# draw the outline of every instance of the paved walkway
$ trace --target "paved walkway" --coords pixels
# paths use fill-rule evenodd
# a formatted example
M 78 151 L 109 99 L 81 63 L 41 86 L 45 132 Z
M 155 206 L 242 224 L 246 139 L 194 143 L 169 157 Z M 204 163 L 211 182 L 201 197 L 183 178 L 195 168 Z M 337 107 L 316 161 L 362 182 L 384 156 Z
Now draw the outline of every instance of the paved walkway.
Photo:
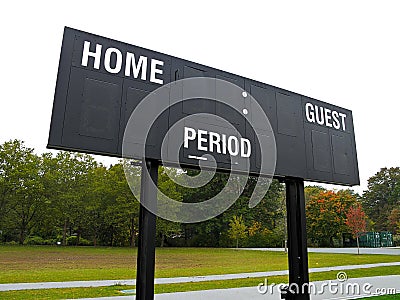
M 79 287 L 91 287 L 110 286 L 119 284 L 120 285 L 135 285 L 136 281 L 134 280 L 103 280 L 99 281 L 80 281 L 58 282 L 23 283 L 4 284 L 0 284 L 0 291 L 20 290 L 37 289 L 66 288 Z M 155 278 L 155 284 L 166 284 L 177 283 L 196 282 L 209 281 L 224 280 L 263 277 L 286 275 L 288 274 L 288 270 L 283 270 L 279 271 L 260 272 L 231 274 L 217 275 L 201 276 L 185 277 L 163 278 Z M 354 269 L 369 268 L 389 266 L 400 266 L 400 262 L 390 262 L 388 263 L 382 263 L 358 265 L 352 265 L 328 267 L 314 268 L 309 269 L 309 273 L 336 271 L 342 271 Z
M 400 247 L 392 247 L 390 248 L 360 248 L 360 254 L 375 254 L 396 255 L 400 255 Z M 308 248 L 308 252 L 317 253 L 332 253 L 353 254 L 357 254 L 357 248 Z M 248 250 L 269 251 L 284 252 L 284 248 L 241 248 L 238 250 Z
M 400 293 L 400 275 L 369 277 L 352 279 L 342 282 L 336 280 L 328 281 L 318 281 L 310 285 L 311 300 L 322 300 L 357 299 L 366 297 L 375 296 L 379 294 L 392 292 Z M 276 300 L 281 299 L 278 287 L 269 285 L 268 288 L 262 287 L 252 287 L 225 289 L 210 290 L 160 294 L 155 295 L 155 300 L 241 300 L 245 299 L 260 300 Z M 88 298 L 83 300 L 101 299 L 120 300 L 135 299 L 135 296 L 122 296 L 120 297 Z

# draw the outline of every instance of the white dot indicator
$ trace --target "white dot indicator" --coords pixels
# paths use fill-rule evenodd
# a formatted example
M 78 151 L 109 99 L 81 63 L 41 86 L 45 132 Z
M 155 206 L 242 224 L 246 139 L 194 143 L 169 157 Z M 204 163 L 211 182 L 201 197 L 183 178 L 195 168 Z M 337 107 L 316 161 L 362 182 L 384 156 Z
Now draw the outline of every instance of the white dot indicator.
M 244 115 L 247 115 L 248 113 L 248 111 L 245 107 L 242 111 Z
M 243 90 L 242 95 L 245 99 L 247 97 L 247 93 L 248 92 L 244 91 Z

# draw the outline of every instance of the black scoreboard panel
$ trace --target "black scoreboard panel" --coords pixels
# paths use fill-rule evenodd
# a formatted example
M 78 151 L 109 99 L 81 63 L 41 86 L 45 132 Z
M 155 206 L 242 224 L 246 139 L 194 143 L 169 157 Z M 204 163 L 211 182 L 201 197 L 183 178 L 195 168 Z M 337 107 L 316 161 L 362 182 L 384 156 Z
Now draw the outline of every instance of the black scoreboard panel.
M 208 77 L 226 81 L 234 84 L 250 94 L 255 99 L 269 119 L 276 143 L 276 162 L 275 177 L 298 177 L 310 181 L 349 185 L 359 185 L 359 180 L 353 122 L 351 111 L 282 89 L 199 64 L 70 28 L 65 28 L 58 74 L 48 146 L 50 148 L 77 151 L 118 157 L 122 157 L 122 143 L 125 130 L 129 118 L 136 107 L 150 92 L 177 80 L 195 77 Z M 270 132 L 263 133 L 265 126 L 259 117 L 260 111 L 239 94 L 229 94 L 229 90 L 219 88 L 217 80 L 216 84 L 202 87 L 217 98 L 228 98 L 238 107 L 248 110 L 246 116 L 217 101 L 210 99 L 191 99 L 172 105 L 161 114 L 154 123 L 146 141 L 131 137 L 133 143 L 146 146 L 146 157 L 160 160 L 161 144 L 165 137 L 168 143 L 182 143 L 182 135 L 167 134 L 168 130 L 185 118 L 177 128 L 187 127 L 222 133 L 228 136 L 236 133 L 216 116 L 220 116 L 229 122 L 241 136 L 246 137 L 253 146 L 248 166 L 241 157 L 232 157 L 219 153 L 212 153 L 220 171 L 228 171 L 233 163 L 239 171 L 242 165 L 250 168 L 250 174 L 256 175 L 260 174 L 260 161 L 261 149 L 258 140 L 268 139 Z M 200 156 L 205 153 L 191 147 L 187 148 L 179 150 L 179 161 L 170 161 L 188 167 L 197 167 L 200 161 L 189 159 L 189 155 Z M 180 97 L 185 97 L 185 89 L 164 94 L 167 102 L 173 93 L 181 93 Z M 203 117 L 192 114 L 207 113 L 215 116 Z M 145 120 L 148 116 L 136 116 Z M 174 158 L 174 152 L 166 156 Z

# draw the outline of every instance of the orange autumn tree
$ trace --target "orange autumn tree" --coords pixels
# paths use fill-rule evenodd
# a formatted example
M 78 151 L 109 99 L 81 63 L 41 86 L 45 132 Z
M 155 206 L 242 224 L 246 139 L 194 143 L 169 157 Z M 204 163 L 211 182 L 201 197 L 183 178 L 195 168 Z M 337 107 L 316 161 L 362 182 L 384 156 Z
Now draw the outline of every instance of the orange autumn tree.
M 347 218 L 346 214 L 352 206 L 356 203 L 357 199 L 356 195 L 350 190 L 330 191 L 323 190 L 311 196 L 306 205 L 307 229 L 308 238 L 320 246 L 328 246 L 333 247 L 334 243 L 333 242 L 334 238 L 339 238 L 341 234 L 348 231 L 346 223 Z
M 350 230 L 354 238 L 356 238 L 357 242 L 358 254 L 360 254 L 359 245 L 359 238 L 362 233 L 366 231 L 366 215 L 361 206 L 358 202 L 355 206 L 350 207 L 350 208 L 346 215 L 347 217 L 346 224 Z

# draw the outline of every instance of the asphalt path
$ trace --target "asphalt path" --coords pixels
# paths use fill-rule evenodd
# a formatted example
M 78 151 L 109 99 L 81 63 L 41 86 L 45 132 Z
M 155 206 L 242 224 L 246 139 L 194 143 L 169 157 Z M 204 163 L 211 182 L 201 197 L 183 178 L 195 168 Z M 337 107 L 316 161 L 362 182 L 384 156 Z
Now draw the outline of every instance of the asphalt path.
M 400 247 L 391 247 L 389 248 L 360 248 L 360 254 L 374 254 L 395 255 L 400 255 Z M 357 254 L 357 248 L 308 248 L 308 252 L 311 253 L 320 253 L 351 254 Z M 285 248 L 241 248 L 238 250 L 249 250 L 266 251 L 270 251 L 283 252 Z
M 358 278 L 341 281 L 336 280 L 315 282 L 310 285 L 311 300 L 324 300 L 357 299 L 385 294 L 400 293 L 400 275 L 392 275 L 390 276 L 385 276 Z M 269 286 L 222 289 L 161 294 L 155 294 L 155 300 L 222 300 L 241 300 L 245 299 L 258 300 L 275 300 L 282 299 L 277 286 Z M 135 299 L 135 296 L 120 296 L 116 297 L 88 298 L 82 300 L 106 299 L 115 300 L 120 300 Z
M 131 280 L 111 280 L 89 281 L 79 281 L 57 282 L 22 283 L 0 284 L 0 290 L 1 291 L 40 289 L 66 288 L 85 287 L 97 287 L 117 285 L 135 285 L 137 281 L 133 279 Z M 155 278 L 155 284 L 163 284 L 180 283 L 225 280 L 250 278 L 276 276 L 288 274 L 288 270 L 282 270 L 280 271 L 259 272 L 232 274 L 214 275 L 202 276 L 184 277 L 162 278 Z M 400 260 L 399 262 L 379 263 L 371 264 L 338 266 L 328 267 L 312 268 L 308 269 L 310 273 L 336 271 L 345 271 L 347 270 L 380 267 L 389 266 L 400 266 Z

